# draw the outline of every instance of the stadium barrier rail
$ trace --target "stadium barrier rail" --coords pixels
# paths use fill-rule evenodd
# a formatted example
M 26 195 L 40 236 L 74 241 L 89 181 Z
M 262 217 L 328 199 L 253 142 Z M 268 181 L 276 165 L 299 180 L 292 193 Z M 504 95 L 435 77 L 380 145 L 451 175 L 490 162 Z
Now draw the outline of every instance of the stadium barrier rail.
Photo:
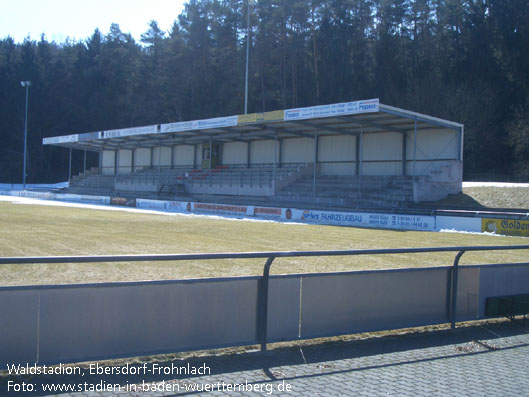
M 0 287 L 0 313 L 4 326 L 0 334 L 0 365 L 32 361 L 50 363 L 79 361 L 233 346 L 259 343 L 263 352 L 270 342 L 311 338 L 437 324 L 449 322 L 454 329 L 457 322 L 485 318 L 485 303 L 488 298 L 529 294 L 529 263 L 459 266 L 460 259 L 467 252 L 486 251 L 529 250 L 529 245 L 473 246 L 316 251 L 297 251 L 196 254 L 20 257 L 1 257 L 0 264 L 27 264 L 218 260 L 227 259 L 266 259 L 261 276 L 187 280 L 40 286 Z M 456 253 L 451 266 L 437 267 L 326 273 L 299 274 L 270 276 L 271 265 L 279 258 L 435 253 Z M 174 332 L 158 324 L 146 334 L 123 325 L 132 316 L 123 305 L 133 301 L 141 303 L 141 308 L 155 312 L 154 321 L 164 321 L 164 312 L 158 308 L 160 296 L 176 295 L 181 297 L 174 300 L 179 307 L 168 309 L 176 319 L 177 327 L 183 327 L 180 345 L 174 348 Z M 66 339 L 56 335 L 56 331 L 64 327 L 71 332 Z M 193 296 L 201 296 L 201 303 L 191 303 L 187 308 L 183 302 L 191 302 Z M 212 332 L 211 323 L 223 325 L 218 331 Z M 162 286 L 164 292 L 152 294 L 153 288 Z M 149 334 L 162 342 L 147 341 Z M 255 297 L 257 305 L 252 308 L 251 297 Z M 201 308 L 207 316 L 216 318 L 201 318 Z M 462 273 L 463 288 L 457 287 Z M 240 313 L 233 313 L 236 307 L 242 308 Z M 269 320 L 271 303 L 273 320 Z M 186 289 L 184 296 L 177 288 Z M 459 305 L 457 297 L 465 299 Z M 123 306 L 108 309 L 113 305 Z M 227 313 L 229 318 L 221 318 Z

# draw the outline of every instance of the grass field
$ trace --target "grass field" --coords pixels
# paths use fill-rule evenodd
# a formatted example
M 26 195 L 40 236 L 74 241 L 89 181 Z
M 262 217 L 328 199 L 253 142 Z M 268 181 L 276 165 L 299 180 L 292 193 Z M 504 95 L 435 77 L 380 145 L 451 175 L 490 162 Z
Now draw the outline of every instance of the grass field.
M 481 210 L 493 208 L 506 209 L 524 209 L 529 211 L 529 187 L 506 187 L 484 186 L 477 186 L 473 187 L 463 187 L 463 193 L 456 195 L 452 195 L 431 205 L 437 208 L 445 208 L 443 207 L 476 210 Z
M 237 252 L 262 251 L 354 249 L 478 245 L 506 245 L 529 244 L 529 238 L 506 237 L 471 234 L 424 232 L 406 232 L 246 220 L 224 219 L 215 217 L 169 214 L 159 214 L 23 204 L 0 201 L 0 256 L 90 255 Z M 219 261 L 75 264 L 0 265 L 0 285 L 22 285 L 170 279 L 248 275 L 261 274 L 264 260 L 225 260 Z M 404 267 L 440 266 L 452 264 L 454 253 L 444 254 L 423 254 L 314 258 L 288 258 L 275 260 L 272 270 L 274 274 L 339 271 Z M 466 253 L 460 264 L 498 263 L 528 261 L 529 251 L 506 251 L 497 253 Z

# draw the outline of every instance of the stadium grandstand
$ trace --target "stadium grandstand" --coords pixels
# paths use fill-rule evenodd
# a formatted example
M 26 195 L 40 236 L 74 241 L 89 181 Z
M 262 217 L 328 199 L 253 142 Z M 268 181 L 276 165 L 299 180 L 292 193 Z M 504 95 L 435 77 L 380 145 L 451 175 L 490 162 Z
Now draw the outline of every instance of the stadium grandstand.
M 344 207 L 408 207 L 414 203 L 437 200 L 462 191 L 463 143 L 464 125 L 382 104 L 376 99 L 208 119 L 93 132 L 45 138 L 43 144 L 70 148 L 70 184 L 66 191 L 72 193 L 128 197 L 176 199 L 202 201 L 213 199 L 217 202 L 316 205 Z M 90 151 L 99 153 L 99 166 L 84 170 L 76 176 L 71 174 L 71 158 L 74 151 Z

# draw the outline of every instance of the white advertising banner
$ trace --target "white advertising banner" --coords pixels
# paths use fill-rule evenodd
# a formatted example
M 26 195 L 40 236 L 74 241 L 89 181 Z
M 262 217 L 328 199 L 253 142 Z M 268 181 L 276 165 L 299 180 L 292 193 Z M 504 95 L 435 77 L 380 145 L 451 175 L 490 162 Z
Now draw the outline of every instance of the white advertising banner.
M 101 196 L 83 195 L 63 193 L 59 193 L 55 195 L 55 199 L 58 200 L 78 202 L 83 202 L 95 204 L 110 204 L 110 198 L 105 196 Z
M 375 213 L 353 213 L 315 210 L 306 210 L 301 213 L 295 213 L 292 219 L 298 219 L 305 222 L 320 224 L 364 227 L 383 228 L 405 230 L 432 231 L 435 230 L 435 217 L 431 216 L 408 215 Z
M 187 202 L 175 201 L 166 201 L 165 204 L 165 208 L 167 211 L 176 212 L 180 212 L 191 211 L 191 203 Z
M 191 211 L 192 207 L 192 204 L 188 202 L 172 201 L 168 201 L 145 199 L 136 199 L 136 207 L 138 208 L 147 209 L 160 210 L 174 212 L 182 212 Z
M 83 195 L 79 195 L 78 198 L 81 202 L 86 202 L 100 204 L 109 204 L 110 202 L 110 198 L 105 196 L 97 196 Z
M 42 199 L 53 200 L 57 198 L 57 194 L 51 192 L 47 192 L 31 191 L 22 190 L 22 191 L 15 192 L 14 196 L 15 195 L 21 197 L 26 197 L 31 198 Z
M 176 132 L 204 129 L 216 128 L 233 126 L 237 125 L 238 121 L 238 116 L 231 116 L 227 117 L 222 117 L 200 120 L 189 121 L 164 124 L 161 125 L 161 133 Z
M 293 120 L 297 120 L 314 118 L 329 117 L 340 115 L 363 113 L 370 112 L 379 112 L 379 99 L 369 99 L 371 100 L 366 100 L 318 106 L 285 110 L 284 121 Z
M 53 137 L 43 138 L 43 144 L 58 144 L 74 142 L 78 142 L 79 140 L 79 134 L 75 134 L 71 135 Z
M 274 120 L 297 120 L 363 113 L 375 112 L 379 112 L 379 99 L 371 99 L 357 101 L 285 110 L 248 115 L 221 117 L 156 125 L 118 129 L 88 133 L 46 138 L 43 139 L 43 144 L 59 144 L 97 139 L 107 139 L 139 135 L 148 135 L 198 130 L 230 127 L 238 125 L 239 119 L 241 123 Z
M 112 138 L 129 136 L 149 134 L 154 134 L 158 133 L 158 125 L 150 125 L 152 126 L 136 127 L 134 128 L 118 129 L 106 131 L 99 131 L 99 139 L 108 139 Z
M 147 209 L 164 210 L 165 208 L 165 201 L 155 200 L 146 199 L 142 199 L 138 198 L 136 201 L 136 207 L 138 208 Z

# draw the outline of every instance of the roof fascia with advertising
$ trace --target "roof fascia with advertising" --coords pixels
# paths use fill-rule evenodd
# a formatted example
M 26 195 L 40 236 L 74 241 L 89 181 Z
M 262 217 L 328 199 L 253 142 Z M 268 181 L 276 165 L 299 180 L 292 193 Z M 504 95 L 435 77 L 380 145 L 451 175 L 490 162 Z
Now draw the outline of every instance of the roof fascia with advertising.
M 193 145 L 211 141 L 220 142 L 245 142 L 270 139 L 282 139 L 328 135 L 358 135 L 362 133 L 393 132 L 405 133 L 413 130 L 416 125 L 418 129 L 438 128 L 455 129 L 463 128 L 461 124 L 381 104 L 378 99 L 357 101 L 250 114 L 154 125 L 76 134 L 52 137 L 43 139 L 43 145 L 54 145 L 83 150 L 96 151 L 121 149 L 148 148 L 158 146 Z

